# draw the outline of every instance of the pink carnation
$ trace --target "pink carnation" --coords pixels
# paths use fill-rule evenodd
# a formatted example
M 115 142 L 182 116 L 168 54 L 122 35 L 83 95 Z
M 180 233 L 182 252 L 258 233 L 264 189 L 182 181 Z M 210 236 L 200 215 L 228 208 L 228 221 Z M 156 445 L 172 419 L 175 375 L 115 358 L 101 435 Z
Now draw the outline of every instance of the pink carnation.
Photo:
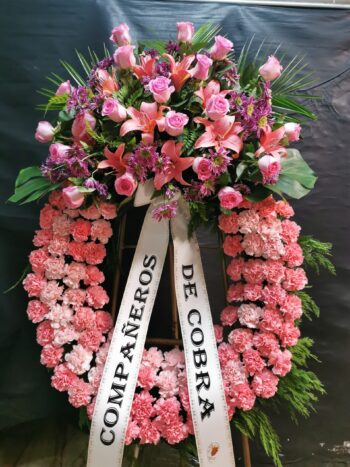
M 285 279 L 283 282 L 283 286 L 286 290 L 290 291 L 301 290 L 306 286 L 308 281 L 305 272 L 302 268 L 298 268 L 296 269 L 287 269 L 285 273 Z
M 80 215 L 86 219 L 91 220 L 96 220 L 100 218 L 101 216 L 101 214 L 99 210 L 95 205 L 96 204 L 91 204 L 88 208 L 79 210 Z
M 252 409 L 255 403 L 256 397 L 254 393 L 247 382 L 245 382 L 234 386 L 232 392 L 232 396 L 234 404 L 237 408 L 241 409 L 244 411 L 248 411 Z
M 261 299 L 262 293 L 262 286 L 258 284 L 245 284 L 244 287 L 244 299 L 248 301 L 257 301 Z
M 77 340 L 79 336 L 79 334 L 74 328 L 74 327 L 69 324 L 57 329 L 54 329 L 54 336 L 53 341 L 54 345 L 58 346 L 62 346 Z
M 222 373 L 224 384 L 231 387 L 235 385 L 245 383 L 246 381 L 246 376 L 244 367 L 241 361 L 239 359 L 235 360 L 228 361 L 226 365 L 224 365 Z
M 85 219 L 79 218 L 72 223 L 70 227 L 70 232 L 72 235 L 74 240 L 78 242 L 83 242 L 87 241 L 89 236 L 90 236 L 91 230 L 91 223 Z
M 157 377 L 156 383 L 159 388 L 159 392 L 161 396 L 166 398 L 171 397 L 177 394 L 179 389 L 178 384 L 178 380 L 177 373 L 172 370 L 162 370 Z
M 227 300 L 228 302 L 241 301 L 244 299 L 244 285 L 240 283 L 236 283 L 238 284 L 233 284 L 228 288 L 227 295 Z
M 225 326 L 231 326 L 237 321 L 238 317 L 237 313 L 238 307 L 235 307 L 231 305 L 229 305 L 222 310 L 220 317 L 221 323 Z
M 72 221 L 66 214 L 62 214 L 60 215 L 55 217 L 53 223 L 53 227 L 52 225 L 54 235 L 64 237 L 70 234 Z
M 86 372 L 90 369 L 90 364 L 93 356 L 92 351 L 85 349 L 82 345 L 78 344 L 73 346 L 73 348 L 70 353 L 65 354 L 65 359 L 67 363 L 68 368 L 78 375 L 80 375 Z
M 44 346 L 41 352 L 40 360 L 41 364 L 42 364 L 49 368 L 53 368 L 59 364 L 61 360 L 63 353 L 64 349 L 62 347 L 58 347 L 51 345 L 53 344 L 49 344 Z
M 139 437 L 140 429 L 136 421 L 130 418 L 128 424 L 125 437 L 125 443 L 126 445 L 130 445 L 133 441 Z
M 267 305 L 274 306 L 283 304 L 285 300 L 286 295 L 286 291 L 278 284 L 269 284 L 271 285 L 267 285 L 263 288 L 262 295 L 262 299 Z
M 287 219 L 282 221 L 282 239 L 287 243 L 293 243 L 297 242 L 300 232 L 301 228 L 298 224 L 293 221 Z
M 287 245 L 286 244 L 284 256 L 283 255 L 282 259 L 287 262 L 289 267 L 294 267 L 301 266 L 303 262 L 304 258 L 302 249 L 298 243 L 291 243 Z
M 242 242 L 242 248 L 244 249 L 245 253 L 251 256 L 255 256 L 257 257 L 262 256 L 264 245 L 263 239 L 261 237 L 258 233 L 252 233 L 245 235 Z
M 283 321 L 281 314 L 278 309 L 270 308 L 265 308 L 263 318 L 260 324 L 259 329 L 263 331 L 273 332 L 278 334 L 282 327 Z
M 263 369 L 262 371 L 254 376 L 251 386 L 256 395 L 260 397 L 267 398 L 273 397 L 276 394 L 279 378 L 273 374 L 269 369 Z
M 94 286 L 98 285 L 103 282 L 104 282 L 105 278 L 104 274 L 103 273 L 98 267 L 89 265 L 90 266 L 87 266 L 85 270 L 86 274 L 84 281 L 85 285 L 89 285 Z
M 51 205 L 59 210 L 63 210 L 65 207 L 65 203 L 64 199 L 60 190 L 53 190 L 49 195 L 49 202 Z
M 74 261 L 81 262 L 85 261 L 85 244 L 83 243 L 73 241 L 68 244 L 68 254 L 73 257 Z
M 243 274 L 244 278 L 248 283 L 255 284 L 261 284 L 263 281 L 265 277 L 265 264 L 262 260 L 258 259 L 250 259 L 244 263 Z
M 249 329 L 242 328 L 240 329 L 235 329 L 231 331 L 228 337 L 228 341 L 232 346 L 235 351 L 238 352 L 242 353 L 252 347 L 253 343 L 253 332 Z
M 276 202 L 272 196 L 270 196 L 264 199 L 264 200 L 257 203 L 253 203 L 253 206 L 257 209 L 258 209 L 260 216 L 264 217 L 274 213 L 274 212 L 276 208 Z
M 141 424 L 143 424 L 147 421 L 152 417 L 155 416 L 155 410 L 153 404 L 156 400 L 148 391 L 144 390 L 138 394 L 135 394 L 131 410 L 131 415 L 134 420 Z
M 95 366 L 90 369 L 88 373 L 88 380 L 91 385 L 93 394 L 97 394 L 99 388 L 103 373 L 103 368 L 100 364 L 100 366 Z
M 281 216 L 287 218 L 294 216 L 294 211 L 290 204 L 288 202 L 281 200 L 276 202 L 276 206 L 275 208 L 277 213 Z
M 39 301 L 40 300 L 32 300 L 28 302 L 27 312 L 28 318 L 34 323 L 38 323 L 42 321 L 45 317 L 47 314 L 49 310 L 47 306 Z
M 33 239 L 33 245 L 37 247 L 48 246 L 50 242 L 52 239 L 52 231 L 48 229 L 49 230 L 37 230 L 35 231 L 35 235 Z
M 264 264 L 265 268 L 265 272 L 266 280 L 271 283 L 281 283 L 284 278 L 285 272 L 285 268 L 281 262 L 277 260 L 267 259 Z
M 217 343 L 218 343 L 222 342 L 223 338 L 223 327 L 219 325 L 215 324 L 217 325 L 214 325 L 215 338 Z
M 288 320 L 294 321 L 301 318 L 303 312 L 302 309 L 302 302 L 300 298 L 296 295 L 294 294 L 287 294 L 287 295 L 284 302 L 281 306 L 280 309 L 281 311 L 284 315 L 287 320 Z
M 112 236 L 113 232 L 109 221 L 102 219 L 99 220 L 95 221 L 92 223 L 91 232 L 91 236 L 92 240 L 97 240 L 104 244 L 108 243 L 109 238 Z
M 262 252 L 262 256 L 267 259 L 278 260 L 283 256 L 285 251 L 284 246 L 281 240 L 278 236 L 272 235 L 273 236 L 265 235 L 264 238 Z
M 46 285 L 46 281 L 43 279 L 41 275 L 37 274 L 29 273 L 25 278 L 23 281 L 23 286 L 25 291 L 28 293 L 29 297 L 39 297 Z
M 67 391 L 69 387 L 71 387 L 74 381 L 77 380 L 77 375 L 68 368 L 66 364 L 60 364 L 54 369 L 54 373 L 51 379 L 51 383 L 52 387 L 61 392 L 63 391 Z
M 45 273 L 46 278 L 50 280 L 58 280 L 63 278 L 65 273 L 64 267 L 65 267 L 64 259 L 62 258 L 51 257 L 46 260 L 45 264 L 46 268 Z
M 254 346 L 260 353 L 262 357 L 267 357 L 274 351 L 279 349 L 279 343 L 276 335 L 270 332 L 257 332 L 252 339 Z
M 47 305 L 53 305 L 56 301 L 61 299 L 63 290 L 63 286 L 60 286 L 58 282 L 53 280 L 52 281 L 48 281 L 42 290 L 40 294 L 40 300 Z
M 160 350 L 155 347 L 152 347 L 147 350 L 145 349 L 143 353 L 143 358 L 142 362 L 148 362 L 151 367 L 158 369 L 161 365 L 164 359 L 163 354 Z
M 73 322 L 74 326 L 77 331 L 82 331 L 86 329 L 91 328 L 95 325 L 95 314 L 94 312 L 91 308 L 82 306 L 77 308 L 75 314 L 73 318 Z
M 101 264 L 106 255 L 106 250 L 104 246 L 104 245 L 92 242 L 89 242 L 84 245 L 84 252 L 85 260 L 88 264 L 93 265 Z
M 242 252 L 243 250 L 241 242 L 242 238 L 239 234 L 234 236 L 230 235 L 227 235 L 224 240 L 223 245 L 223 249 L 225 254 L 229 256 L 235 257 L 237 254 Z
M 65 267 L 64 271 L 66 275 L 63 280 L 64 284 L 68 287 L 76 289 L 80 287 L 80 282 L 84 280 L 86 276 L 86 266 L 80 263 L 74 262 L 74 261 L 69 264 L 66 264 Z
M 238 215 L 236 212 L 232 212 L 230 215 L 222 214 L 219 217 L 219 228 L 224 232 L 228 234 L 234 234 L 238 232 Z
M 256 350 L 251 348 L 251 349 L 246 350 L 243 354 L 243 360 L 245 367 L 247 373 L 251 376 L 258 372 L 261 372 L 266 365 L 265 361 L 261 358 L 259 351 Z
M 250 328 L 257 328 L 263 313 L 263 309 L 253 304 L 242 304 L 238 309 L 238 318 L 241 324 Z
M 244 210 L 239 213 L 238 217 L 238 221 L 239 231 L 244 234 L 253 233 L 258 231 L 259 224 L 260 220 L 260 218 L 257 212 L 253 210 Z
M 63 303 L 74 307 L 78 307 L 83 305 L 87 297 L 87 295 L 86 290 L 82 289 L 66 289 L 66 290 L 63 295 Z
M 88 329 L 84 331 L 83 331 L 80 336 L 78 340 L 78 343 L 82 345 L 85 349 L 95 352 L 97 351 L 101 344 L 105 339 L 102 333 L 102 332 L 99 331 L 95 329 Z
M 48 246 L 48 250 L 51 255 L 56 256 L 61 256 L 65 254 L 68 254 L 69 242 L 67 238 L 61 237 L 54 237 L 50 242 Z
M 239 355 L 229 343 L 223 342 L 218 347 L 218 353 L 219 359 L 221 366 L 225 366 L 229 361 L 237 360 L 239 359 Z
M 283 347 L 290 347 L 296 345 L 300 336 L 300 332 L 299 328 L 293 325 L 294 324 L 290 322 L 287 322 L 283 323 L 282 328 L 279 334 L 281 341 Z
M 61 213 L 48 204 L 45 204 L 43 208 L 42 208 L 40 212 L 39 223 L 41 228 L 47 230 L 45 229 L 50 229 L 52 228 L 54 219 Z
M 241 277 L 244 266 L 244 259 L 242 258 L 234 258 L 236 259 L 232 259 L 228 266 L 226 270 L 227 273 L 233 281 L 238 281 L 242 278 Z
M 269 358 L 268 364 L 273 366 L 272 371 L 273 373 L 282 377 L 286 376 L 286 374 L 290 372 L 292 365 L 292 354 L 288 349 L 283 351 L 276 351 L 272 353 Z
M 81 379 L 77 378 L 79 379 L 74 380 L 72 384 L 68 389 L 69 401 L 73 407 L 78 408 L 83 406 L 87 406 L 91 401 L 91 397 L 92 389 L 89 383 L 87 383 Z
M 166 440 L 170 445 L 173 445 L 179 443 L 184 440 L 188 436 L 189 432 L 187 425 L 182 422 L 180 418 L 173 423 L 166 426 L 163 430 L 162 434 Z
M 164 362 L 161 363 L 162 369 L 176 369 L 174 368 L 183 369 L 185 366 L 185 361 L 184 352 L 177 348 L 175 348 L 167 352 L 164 352 Z
M 73 315 L 73 311 L 72 308 L 66 305 L 62 305 L 58 303 L 52 305 L 49 312 L 47 316 L 47 318 L 51 320 L 51 325 L 54 329 L 58 329 L 58 328 L 67 326 L 71 321 Z
M 88 305 L 96 309 L 99 309 L 109 302 L 109 298 L 105 290 L 100 286 L 90 286 L 86 289 L 87 291 L 86 298 Z
M 29 256 L 29 261 L 32 268 L 33 272 L 40 274 L 44 273 L 45 271 L 46 266 L 45 265 L 46 261 L 49 257 L 46 250 L 47 249 L 41 248 L 31 252 Z
M 156 382 L 157 372 L 153 367 L 145 365 L 141 365 L 138 376 L 138 380 L 137 383 L 138 385 L 146 390 L 149 390 L 153 388 Z
M 107 220 L 110 220 L 115 218 L 117 214 L 117 206 L 114 204 L 102 201 L 99 205 L 99 211 L 103 218 Z
M 139 437 L 140 439 L 140 444 L 158 444 L 158 443 L 160 439 L 160 434 L 156 426 L 155 422 L 150 421 L 146 421 L 140 425 Z
M 102 333 L 106 333 L 111 330 L 113 326 L 113 322 L 111 314 L 105 311 L 96 311 L 95 313 L 95 317 L 96 329 L 102 332 Z
M 45 320 L 38 325 L 36 331 L 36 336 L 38 344 L 42 346 L 52 343 L 54 336 L 54 330 L 51 326 L 50 322 Z

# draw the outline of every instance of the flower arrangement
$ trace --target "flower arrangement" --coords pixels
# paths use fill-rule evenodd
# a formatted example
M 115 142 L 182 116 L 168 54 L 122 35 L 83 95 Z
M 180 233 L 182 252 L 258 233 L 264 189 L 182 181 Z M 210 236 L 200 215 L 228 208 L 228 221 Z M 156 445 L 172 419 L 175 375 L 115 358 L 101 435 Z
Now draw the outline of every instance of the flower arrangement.
M 114 324 L 108 309 L 109 296 L 102 285 L 105 277 L 101 266 L 106 256 L 106 246 L 113 234 L 113 222 L 122 210 L 129 207 L 139 184 L 151 183 L 153 192 L 161 201 L 153 211 L 155 221 L 176 216 L 179 195 L 187 201 L 191 214 L 189 234 L 201 224 L 211 224 L 224 234 L 223 251 L 229 260 L 226 273 L 231 280 L 227 293 L 227 303 L 215 328 L 229 416 L 235 426 L 250 437 L 259 431 L 266 451 L 279 466 L 279 441 L 264 411 L 263 399 L 272 399 L 275 407 L 285 403 L 293 418 L 298 414 L 307 415 L 318 394 L 325 392 L 316 375 L 304 368 L 311 353 L 311 339 L 299 337 L 302 314 L 309 316 L 318 309 L 303 289 L 308 281 L 303 266 L 310 259 L 332 270 L 328 257 L 330 246 L 307 237 L 299 237 L 300 227 L 290 219 L 295 213 L 284 197 L 301 198 L 313 188 L 316 177 L 298 151 L 289 147 L 301 137 L 301 117 L 315 118 L 313 114 L 296 100 L 298 87 L 308 79 L 297 75 L 293 66 L 283 67 L 274 55 L 261 62 L 248 60 L 249 47 L 245 47 L 238 60 L 234 60 L 233 42 L 220 35 L 217 26 L 204 25 L 195 32 L 192 22 L 177 23 L 177 40 L 133 45 L 128 26 L 124 23 L 113 29 L 111 40 L 117 46 L 112 56 L 106 48 L 103 60 L 91 52 L 91 65 L 81 53 L 77 54 L 87 77 L 82 77 L 71 65 L 62 62 L 72 78 L 66 81 L 55 74 L 52 79 L 58 89 L 41 91 L 49 100 L 41 108 L 58 112 L 56 121 L 40 121 L 34 137 L 41 143 L 49 143 L 49 155 L 40 167 L 29 167 L 20 172 L 11 201 L 25 203 L 50 195 L 40 214 L 40 230 L 36 231 L 33 242 L 36 249 L 29 254 L 31 270 L 22 283 L 30 298 L 27 310 L 28 318 L 37 325 L 37 341 L 42 346 L 41 363 L 53 370 L 52 386 L 59 391 L 68 391 L 69 403 L 78 408 L 85 407 L 91 417 Z M 193 434 L 183 351 L 175 348 L 166 352 L 154 347 L 145 348 L 125 443 L 156 444 L 162 439 L 170 444 L 189 443 Z

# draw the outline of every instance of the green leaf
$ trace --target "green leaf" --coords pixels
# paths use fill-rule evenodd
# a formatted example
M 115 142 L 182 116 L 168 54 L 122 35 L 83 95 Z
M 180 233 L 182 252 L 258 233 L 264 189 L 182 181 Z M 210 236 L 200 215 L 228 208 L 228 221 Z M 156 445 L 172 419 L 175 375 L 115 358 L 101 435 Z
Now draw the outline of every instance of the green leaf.
M 257 185 L 249 194 L 245 195 L 245 197 L 248 201 L 255 202 L 261 201 L 268 197 L 270 194 L 271 196 L 271 191 L 265 186 L 261 185 Z
M 14 202 L 21 202 L 21 205 L 37 199 L 60 186 L 60 184 L 53 184 L 47 179 L 43 176 L 39 167 L 34 166 L 32 167 L 28 167 L 21 170 L 18 175 L 15 184 L 15 191 L 13 195 L 7 201 Z
M 273 110 L 279 110 L 292 112 L 306 117 L 313 120 L 317 119 L 316 115 L 304 106 L 296 102 L 294 99 L 283 96 L 276 96 L 276 95 L 272 97 L 272 102 Z
M 194 34 L 192 40 L 191 47 L 191 51 L 197 52 L 197 51 L 210 45 L 210 43 L 214 38 L 221 30 L 221 26 L 210 23 L 205 23 L 199 27 Z
M 239 163 L 236 168 L 236 181 L 238 181 L 241 177 L 246 169 L 247 169 L 248 165 L 246 162 L 243 161 Z
M 311 236 L 301 236 L 299 239 L 299 243 L 303 251 L 304 258 L 304 262 L 309 266 L 315 270 L 318 275 L 321 267 L 327 270 L 330 274 L 336 275 L 335 267 L 331 261 L 328 257 L 332 255 L 331 251 L 332 249 L 332 244 L 328 242 L 322 242 L 316 239 Z
M 31 166 L 31 167 L 27 167 L 23 169 L 21 169 L 16 179 L 15 186 L 16 188 L 22 185 L 32 178 L 37 177 L 42 177 L 42 174 L 39 166 Z

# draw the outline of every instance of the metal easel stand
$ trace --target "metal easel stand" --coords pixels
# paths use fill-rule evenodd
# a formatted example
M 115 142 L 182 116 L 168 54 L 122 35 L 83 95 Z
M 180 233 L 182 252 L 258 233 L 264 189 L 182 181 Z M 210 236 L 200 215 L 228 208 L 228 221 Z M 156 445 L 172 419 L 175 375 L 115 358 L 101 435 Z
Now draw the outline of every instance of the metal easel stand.
M 170 281 L 171 310 L 172 320 L 172 338 L 163 338 L 159 337 L 153 338 L 147 338 L 146 343 L 149 344 L 159 346 L 172 346 L 179 347 L 182 343 L 178 314 L 175 288 L 174 269 L 174 251 L 172 242 L 170 242 L 168 249 L 168 261 Z M 131 245 L 125 244 L 126 214 L 124 214 L 119 226 L 118 239 L 118 265 L 122 265 L 122 259 L 124 250 L 129 249 L 135 249 L 136 245 Z M 121 269 L 119 266 L 116 270 L 114 280 L 112 294 L 111 307 L 113 320 L 115 321 L 117 310 L 117 305 L 120 282 L 121 274 Z M 249 440 L 247 436 L 243 434 L 241 434 L 244 463 L 244 467 L 252 467 L 250 453 Z M 227 291 L 228 285 L 226 271 L 226 262 L 223 255 L 222 262 L 222 272 L 225 291 Z M 140 451 L 139 446 L 135 446 L 134 457 L 136 461 L 139 456 Z M 219 248 L 221 248 L 223 239 L 221 234 L 219 237 Z

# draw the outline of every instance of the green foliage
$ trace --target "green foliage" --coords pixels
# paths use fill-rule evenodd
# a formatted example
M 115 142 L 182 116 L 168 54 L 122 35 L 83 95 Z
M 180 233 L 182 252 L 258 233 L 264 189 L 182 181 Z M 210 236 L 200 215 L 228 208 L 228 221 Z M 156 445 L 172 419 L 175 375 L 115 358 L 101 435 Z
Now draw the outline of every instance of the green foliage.
M 274 402 L 286 408 L 290 415 L 294 423 L 298 424 L 298 416 L 309 417 L 311 412 L 315 410 L 314 405 L 318 400 L 320 395 L 324 395 L 326 392 L 323 385 L 314 372 L 301 368 L 294 364 L 291 371 L 283 378 L 280 379 L 277 394 Z M 304 350 L 304 352 L 308 352 L 309 349 Z M 298 352 L 300 353 L 301 349 L 299 347 Z M 300 354 L 296 358 L 301 358 Z M 293 349 L 291 349 L 293 354 Z
M 316 115 L 306 107 L 302 105 L 292 98 L 279 95 L 272 95 L 272 104 L 273 110 L 277 113 L 283 112 L 285 114 L 297 114 L 308 118 L 312 120 L 317 120 Z
M 260 439 L 261 445 L 268 456 L 271 457 L 276 467 L 283 467 L 279 456 L 281 448 L 280 441 L 278 435 L 272 426 L 270 419 L 262 409 L 256 407 L 251 410 L 246 412 L 239 410 L 235 413 L 232 422 L 235 427 L 242 433 L 250 438 L 254 438 L 258 433 Z
M 319 317 L 320 315 L 320 309 L 310 295 L 304 291 L 298 291 L 297 290 L 296 295 L 298 295 L 302 301 L 303 314 L 307 319 L 312 320 L 313 317 Z
M 68 96 L 67 94 L 63 95 L 55 95 L 51 96 L 46 104 L 39 104 L 36 109 L 43 110 L 46 112 L 51 110 L 56 111 L 60 111 L 64 109 L 66 105 Z
M 265 185 L 268 189 L 281 195 L 285 194 L 293 198 L 299 199 L 306 195 L 313 188 L 317 178 L 314 172 L 305 161 L 298 150 L 294 149 L 287 149 L 287 156 L 281 160 L 282 170 L 276 185 Z
M 306 337 L 300 338 L 295 346 L 291 348 L 292 355 L 293 355 L 292 359 L 295 364 L 299 366 L 308 367 L 308 359 L 312 359 L 319 362 L 319 358 L 310 351 L 314 343 L 313 339 Z
M 78 422 L 80 430 L 82 430 L 83 432 L 84 429 L 89 430 L 90 428 L 91 422 L 87 415 L 86 407 L 81 407 L 79 410 L 79 420 Z
M 313 269 L 314 269 L 318 275 L 320 272 L 320 268 L 323 268 L 334 276 L 336 273 L 335 267 L 329 258 L 332 254 L 331 255 L 332 244 L 328 242 L 322 242 L 316 239 L 311 236 L 301 236 L 299 239 L 299 243 L 303 251 L 304 257 L 304 262 Z
M 205 23 L 199 27 L 193 35 L 191 47 L 191 51 L 196 52 L 203 48 L 208 47 L 216 35 L 220 32 L 221 26 L 210 23 Z
M 43 176 L 39 167 L 34 166 L 32 167 L 28 167 L 21 170 L 18 175 L 15 184 L 15 193 L 7 200 L 16 203 L 24 204 L 38 199 L 57 188 L 60 184 L 53 184 L 47 179 Z
M 183 133 L 183 141 L 182 154 L 186 156 L 190 155 L 194 150 L 194 145 L 196 140 L 197 140 L 201 133 L 198 129 L 191 129 L 187 127 L 185 127 Z

